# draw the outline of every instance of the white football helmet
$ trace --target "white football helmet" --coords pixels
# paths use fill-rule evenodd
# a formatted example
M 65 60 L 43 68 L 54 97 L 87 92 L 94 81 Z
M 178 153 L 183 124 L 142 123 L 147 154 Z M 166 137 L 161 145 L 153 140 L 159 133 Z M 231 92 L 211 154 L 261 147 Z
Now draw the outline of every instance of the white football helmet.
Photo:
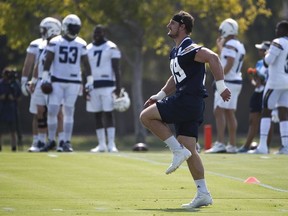
M 64 35 L 66 35 L 70 38 L 76 38 L 80 31 L 81 27 L 81 22 L 80 18 L 76 15 L 74 14 L 70 14 L 65 17 L 62 22 L 62 28 Z
M 123 112 L 127 110 L 130 106 L 131 103 L 130 100 L 128 93 L 126 92 L 124 88 L 122 88 L 120 94 L 121 95 L 117 98 L 114 94 L 114 108 L 116 111 Z
M 47 17 L 41 21 L 40 26 L 40 32 L 42 36 L 43 39 L 49 39 L 53 37 L 61 34 L 61 22 L 58 20 L 54 18 L 50 17 Z
M 230 35 L 238 35 L 238 24 L 234 19 L 228 18 L 229 19 L 225 19 L 221 24 L 219 28 L 220 36 L 223 38 L 225 38 Z

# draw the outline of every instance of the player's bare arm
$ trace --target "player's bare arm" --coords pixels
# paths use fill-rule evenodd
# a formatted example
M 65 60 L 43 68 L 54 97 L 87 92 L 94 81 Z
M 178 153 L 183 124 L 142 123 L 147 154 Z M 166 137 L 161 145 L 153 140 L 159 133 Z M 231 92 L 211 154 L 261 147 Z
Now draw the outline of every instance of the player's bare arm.
M 195 56 L 195 61 L 208 63 L 215 80 L 216 80 L 217 91 L 219 92 L 221 96 L 224 101 L 229 101 L 231 97 L 231 93 L 229 89 L 225 86 L 224 79 L 224 75 L 223 68 L 221 64 L 220 60 L 217 54 L 209 49 L 208 49 L 204 47 L 200 49 Z

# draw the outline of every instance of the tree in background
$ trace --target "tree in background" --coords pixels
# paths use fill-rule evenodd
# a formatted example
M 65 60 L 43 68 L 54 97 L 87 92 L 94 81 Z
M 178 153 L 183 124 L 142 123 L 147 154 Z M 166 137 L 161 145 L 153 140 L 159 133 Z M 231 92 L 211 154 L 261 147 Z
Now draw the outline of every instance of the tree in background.
M 81 37 L 89 41 L 91 40 L 91 35 L 94 25 L 100 23 L 108 26 L 112 31 L 118 33 L 111 35 L 110 39 L 116 41 L 123 53 L 125 66 L 130 72 L 128 81 L 131 86 L 131 93 L 133 108 L 133 117 L 135 132 L 136 142 L 145 142 L 146 131 L 137 119 L 143 107 L 143 88 L 142 83 L 144 78 L 152 81 L 161 80 L 162 75 L 162 71 L 156 71 L 152 69 L 143 73 L 144 69 L 149 68 L 149 64 L 155 60 L 148 58 L 146 62 L 147 53 L 154 53 L 161 56 L 165 56 L 165 62 L 167 65 L 167 55 L 171 47 L 171 40 L 167 36 L 167 31 L 166 26 L 173 14 L 182 9 L 190 12 L 196 19 L 196 25 L 193 34 L 193 38 L 199 42 L 210 48 L 214 47 L 217 34 L 218 27 L 221 21 L 229 17 L 236 19 L 239 23 L 241 31 L 240 38 L 253 23 L 257 16 L 262 16 L 269 17 L 272 11 L 266 9 L 266 0 L 180 0 L 176 3 L 171 0 L 163 0 L 159 1 L 151 0 L 88 0 L 84 1 L 76 0 L 68 0 L 58 1 L 44 0 L 40 1 L 36 0 L 15 0 L 0 2 L 0 8 L 2 15 L 0 18 L 0 35 L 4 35 L 8 37 L 8 46 L 14 50 L 19 50 L 24 55 L 27 44 L 38 36 L 38 27 L 41 20 L 47 16 L 51 16 L 61 19 L 71 12 L 76 14 L 82 19 L 82 24 Z M 14 64 L 22 65 L 23 61 L 18 62 L 16 58 Z

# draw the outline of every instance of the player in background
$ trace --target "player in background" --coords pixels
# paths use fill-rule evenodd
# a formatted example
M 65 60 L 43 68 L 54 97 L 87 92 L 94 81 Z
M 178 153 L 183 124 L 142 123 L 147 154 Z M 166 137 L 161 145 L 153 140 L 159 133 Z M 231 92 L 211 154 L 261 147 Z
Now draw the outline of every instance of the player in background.
M 48 151 L 56 147 L 55 137 L 58 123 L 57 116 L 61 106 L 63 103 L 65 143 L 61 146 L 58 147 L 57 151 L 74 152 L 71 143 L 71 139 L 73 130 L 75 105 L 78 95 L 80 91 L 82 82 L 81 63 L 82 61 L 87 78 L 87 82 L 85 88 L 89 91 L 93 89 L 93 78 L 91 74 L 91 69 L 89 64 L 86 46 L 87 44 L 82 38 L 78 37 L 81 27 L 81 20 L 76 14 L 70 14 L 63 19 L 62 26 L 63 35 L 57 36 L 51 39 L 47 47 L 46 59 L 44 65 L 44 70 L 42 76 L 42 82 L 52 82 L 53 90 L 49 96 L 48 109 L 48 143 L 40 151 Z M 51 79 L 50 81 L 49 70 L 51 73 Z
M 246 153 L 250 150 L 252 142 L 258 132 L 259 127 L 260 123 L 262 108 L 262 101 L 265 84 L 268 77 L 268 69 L 264 65 L 263 59 L 265 55 L 265 52 L 269 49 L 270 43 L 270 41 L 264 41 L 260 44 L 254 44 L 257 49 L 260 60 L 257 61 L 255 68 L 248 68 L 247 73 L 252 85 L 255 86 L 254 92 L 253 93 L 250 98 L 250 102 L 249 105 L 250 109 L 249 118 L 249 126 L 248 131 L 247 138 L 243 146 L 242 146 L 238 149 L 238 153 Z M 270 134 L 270 139 L 269 144 L 271 140 L 271 136 Z M 272 134 L 272 130 L 270 130 L 271 135 Z
M 198 138 L 199 125 L 203 122 L 205 106 L 204 98 L 208 96 L 204 85 L 205 75 L 205 63 L 209 64 L 212 73 L 216 81 L 217 90 L 223 101 L 229 101 L 231 94 L 224 82 L 224 78 L 223 69 L 217 54 L 202 46 L 197 45 L 189 36 L 192 31 L 194 24 L 194 19 L 188 12 L 182 11 L 174 15 L 167 26 L 168 30 L 168 35 L 175 41 L 175 46 L 170 53 L 170 67 L 172 74 L 163 87 L 156 95 L 152 95 L 144 104 L 145 109 L 141 112 L 140 117 L 142 124 L 152 132 L 152 133 L 168 145 L 173 154 L 173 159 L 171 164 L 166 171 L 166 175 L 172 173 L 186 160 L 197 189 L 197 194 L 190 203 L 181 205 L 184 208 L 196 208 L 212 204 L 212 198 L 207 188 L 204 176 L 204 168 L 199 154 L 196 149 L 196 145 Z M 174 124 L 176 136 L 174 136 L 168 124 Z
M 41 38 L 36 39 L 31 42 L 26 50 L 26 55 L 22 71 L 21 84 L 21 88 L 23 95 L 28 96 L 29 94 L 28 79 L 32 71 L 37 60 L 38 59 L 43 46 L 46 46 L 47 42 L 43 31 L 43 25 L 47 19 L 48 18 L 44 18 L 41 22 L 39 26 L 41 35 Z M 29 110 L 33 115 L 32 124 L 32 131 L 33 139 L 31 147 L 27 150 L 30 152 L 35 152 L 39 151 L 39 147 L 42 147 L 41 144 L 38 139 L 37 122 L 37 105 L 33 103 L 32 99 L 33 95 L 33 93 L 31 96 Z
M 263 108 L 260 126 L 260 142 L 257 148 L 253 150 L 248 151 L 248 153 L 261 154 L 268 154 L 269 152 L 267 142 L 269 132 L 271 124 L 271 115 L 272 111 L 277 105 L 279 120 L 279 126 L 282 146 L 278 153 L 281 154 L 288 154 L 288 20 L 283 20 L 277 23 L 275 31 L 277 38 L 272 41 L 271 45 L 264 58 L 264 64 L 268 69 L 268 78 L 265 87 L 263 99 Z
M 95 114 L 95 120 L 96 134 L 99 145 L 92 149 L 91 152 L 111 152 L 119 152 L 115 144 L 115 119 L 113 111 L 114 107 L 113 106 L 114 94 L 119 98 L 120 90 L 120 62 L 121 54 L 116 44 L 105 38 L 105 30 L 102 25 L 98 25 L 94 28 L 93 35 L 93 42 L 87 46 L 89 60 L 94 80 L 94 89 L 89 94 L 89 98 L 86 103 L 86 110 Z M 107 135 L 107 143 L 106 140 L 106 133 Z
M 216 123 L 217 133 L 217 140 L 212 147 L 212 148 L 205 151 L 207 153 L 219 153 L 223 152 L 232 153 L 236 153 L 237 151 L 236 143 L 237 121 L 235 113 L 237 107 L 238 97 L 242 88 L 242 76 L 241 69 L 246 51 L 242 43 L 237 39 L 238 31 L 238 24 L 234 19 L 228 18 L 222 22 L 219 28 L 220 38 L 217 39 L 217 45 L 220 52 L 221 63 L 224 69 L 224 79 L 227 86 L 231 91 L 231 99 L 228 103 L 223 101 L 219 93 L 215 90 L 214 99 L 214 114 Z M 224 144 L 225 140 L 225 134 L 226 126 L 227 126 L 229 137 L 229 141 L 227 146 Z
M 37 104 L 37 109 L 38 131 L 38 137 L 40 144 L 41 142 L 40 148 L 45 146 L 47 135 L 47 104 L 48 96 L 42 92 L 41 87 L 42 81 L 42 76 L 44 64 L 46 56 L 46 46 L 44 46 L 42 51 L 36 64 L 34 68 L 33 74 L 30 87 L 33 93 L 33 97 L 30 99 L 33 100 L 33 104 Z M 61 22 L 54 18 L 50 17 L 46 19 L 41 28 L 48 43 L 54 36 L 60 35 L 61 31 Z M 58 115 L 58 147 L 60 144 L 60 142 L 64 143 L 63 120 L 63 114 L 60 108 Z

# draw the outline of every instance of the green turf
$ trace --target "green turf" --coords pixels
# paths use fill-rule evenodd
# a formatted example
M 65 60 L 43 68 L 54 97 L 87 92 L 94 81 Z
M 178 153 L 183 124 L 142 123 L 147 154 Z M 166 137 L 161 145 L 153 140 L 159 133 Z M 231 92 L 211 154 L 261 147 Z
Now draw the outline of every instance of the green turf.
M 206 170 L 206 179 L 214 201 L 212 206 L 200 208 L 192 212 L 182 209 L 181 204 L 191 200 L 195 192 L 195 187 L 186 165 L 182 165 L 176 172 L 170 175 L 165 175 L 165 171 L 171 160 L 171 154 L 167 151 L 152 151 L 145 153 L 135 153 L 128 151 L 122 151 L 116 154 L 105 153 L 101 154 L 94 154 L 86 152 L 64 153 L 28 153 L 24 152 L 12 153 L 5 151 L 0 154 L 0 215 L 39 216 L 54 216 L 95 215 L 132 216 L 189 215 L 193 214 L 204 215 L 251 215 L 255 216 L 262 215 L 272 216 L 277 215 L 288 215 L 288 159 L 287 155 L 244 155 L 215 154 L 209 155 L 201 153 Z M 259 180 L 261 184 L 248 184 L 243 181 L 252 175 Z

